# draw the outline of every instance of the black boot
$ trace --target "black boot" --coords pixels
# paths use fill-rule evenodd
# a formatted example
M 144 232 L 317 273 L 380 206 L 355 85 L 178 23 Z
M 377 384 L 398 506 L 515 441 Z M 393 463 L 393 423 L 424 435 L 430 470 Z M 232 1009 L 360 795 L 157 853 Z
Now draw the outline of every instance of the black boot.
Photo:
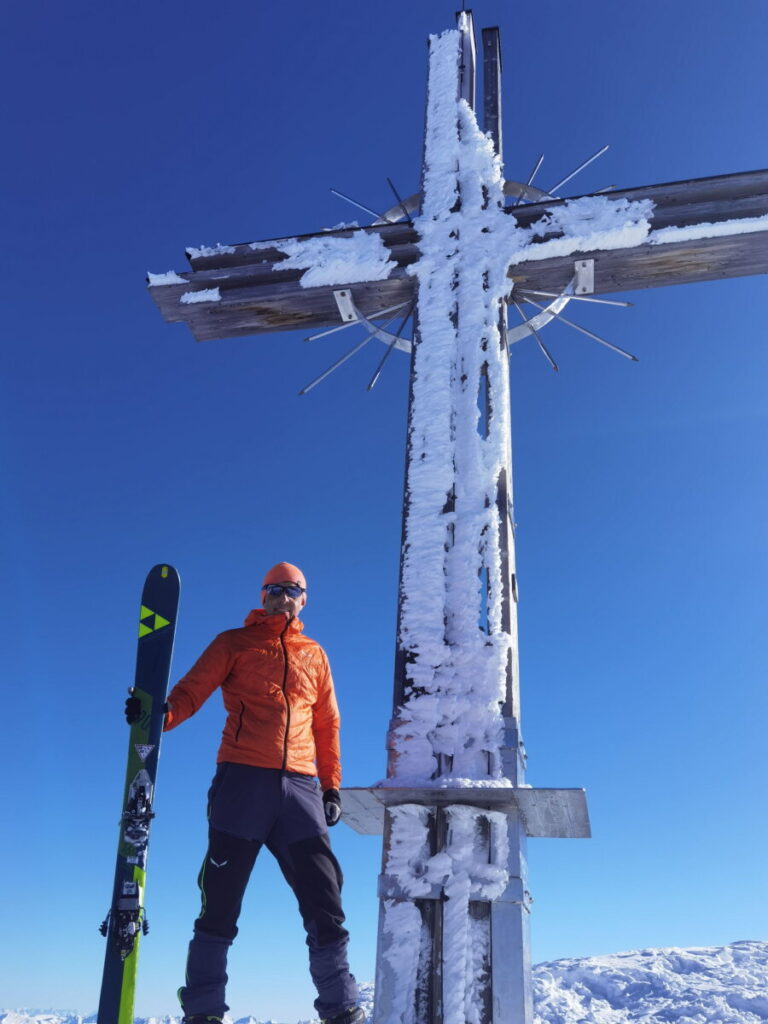
M 321 1024 L 361 1024 L 365 1019 L 365 1012 L 359 1007 L 352 1007 L 334 1016 L 328 1018 L 322 1019 Z M 202 1022 L 196 1022 L 196 1024 L 202 1024 Z

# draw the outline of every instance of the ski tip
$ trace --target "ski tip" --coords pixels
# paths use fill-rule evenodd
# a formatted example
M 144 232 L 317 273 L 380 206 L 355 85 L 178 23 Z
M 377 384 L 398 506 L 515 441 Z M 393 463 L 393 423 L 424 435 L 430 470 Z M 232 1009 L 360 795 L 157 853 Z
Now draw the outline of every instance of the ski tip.
M 163 580 L 173 580 L 179 578 L 179 574 L 175 567 L 169 563 L 159 563 L 152 567 L 152 568 L 148 574 L 148 578 L 152 577 L 159 578 Z

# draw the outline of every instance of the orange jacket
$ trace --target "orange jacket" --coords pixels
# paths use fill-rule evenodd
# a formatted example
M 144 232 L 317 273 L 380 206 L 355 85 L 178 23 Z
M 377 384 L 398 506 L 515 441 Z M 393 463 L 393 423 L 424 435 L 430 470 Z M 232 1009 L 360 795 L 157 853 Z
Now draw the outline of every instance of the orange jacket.
M 219 685 L 228 715 L 217 760 L 318 775 L 323 789 L 339 788 L 341 778 L 338 735 L 339 715 L 327 655 L 316 642 L 302 635 L 303 625 L 297 618 L 288 622 L 283 615 L 269 615 L 261 608 L 248 614 L 244 627 L 225 631 L 217 636 L 186 675 L 173 688 L 168 698 L 169 708 L 165 728 L 173 728 L 194 714 Z

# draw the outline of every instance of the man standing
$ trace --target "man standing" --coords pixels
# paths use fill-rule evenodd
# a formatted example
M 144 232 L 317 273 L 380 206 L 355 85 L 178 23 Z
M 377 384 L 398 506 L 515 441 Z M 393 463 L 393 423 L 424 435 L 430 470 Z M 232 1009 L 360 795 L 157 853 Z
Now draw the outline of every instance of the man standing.
M 208 795 L 209 843 L 198 881 L 203 900 L 188 953 L 185 985 L 178 991 L 186 1024 L 214 1024 L 224 1016 L 227 952 L 238 930 L 236 924 L 252 867 L 263 844 L 276 858 L 297 899 L 308 939 L 310 972 L 319 995 L 314 1005 L 321 1019 L 332 1024 L 359 1024 L 365 1014 L 357 1007 L 358 991 L 347 961 L 348 938 L 340 898 L 342 874 L 328 842 L 327 827 L 340 821 L 339 715 L 327 657 L 320 645 L 303 635 L 299 614 L 306 601 L 306 580 L 298 567 L 282 561 L 266 574 L 261 591 L 263 608 L 250 612 L 243 627 L 220 633 L 169 695 L 165 729 L 172 729 L 195 713 L 216 688 L 220 687 L 228 715 L 217 759 L 217 769 Z

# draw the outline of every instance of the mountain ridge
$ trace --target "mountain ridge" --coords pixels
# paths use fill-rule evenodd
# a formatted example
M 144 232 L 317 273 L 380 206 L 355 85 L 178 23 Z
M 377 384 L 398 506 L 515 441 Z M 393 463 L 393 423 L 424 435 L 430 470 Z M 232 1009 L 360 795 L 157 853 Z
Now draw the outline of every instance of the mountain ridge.
M 592 957 L 570 958 L 537 964 L 533 970 L 535 1024 L 768 1024 L 768 941 L 742 940 L 722 946 L 647 949 Z M 59 1010 L 0 1010 L 0 1024 L 96 1024 L 96 1015 Z M 361 1004 L 370 1020 L 373 1004 L 373 984 L 361 984 Z M 135 1017 L 135 1024 L 180 1024 L 179 1016 Z M 276 1024 L 270 1019 L 251 1015 L 237 1018 L 226 1017 L 226 1024 Z M 312 1017 L 297 1024 L 310 1024 Z

